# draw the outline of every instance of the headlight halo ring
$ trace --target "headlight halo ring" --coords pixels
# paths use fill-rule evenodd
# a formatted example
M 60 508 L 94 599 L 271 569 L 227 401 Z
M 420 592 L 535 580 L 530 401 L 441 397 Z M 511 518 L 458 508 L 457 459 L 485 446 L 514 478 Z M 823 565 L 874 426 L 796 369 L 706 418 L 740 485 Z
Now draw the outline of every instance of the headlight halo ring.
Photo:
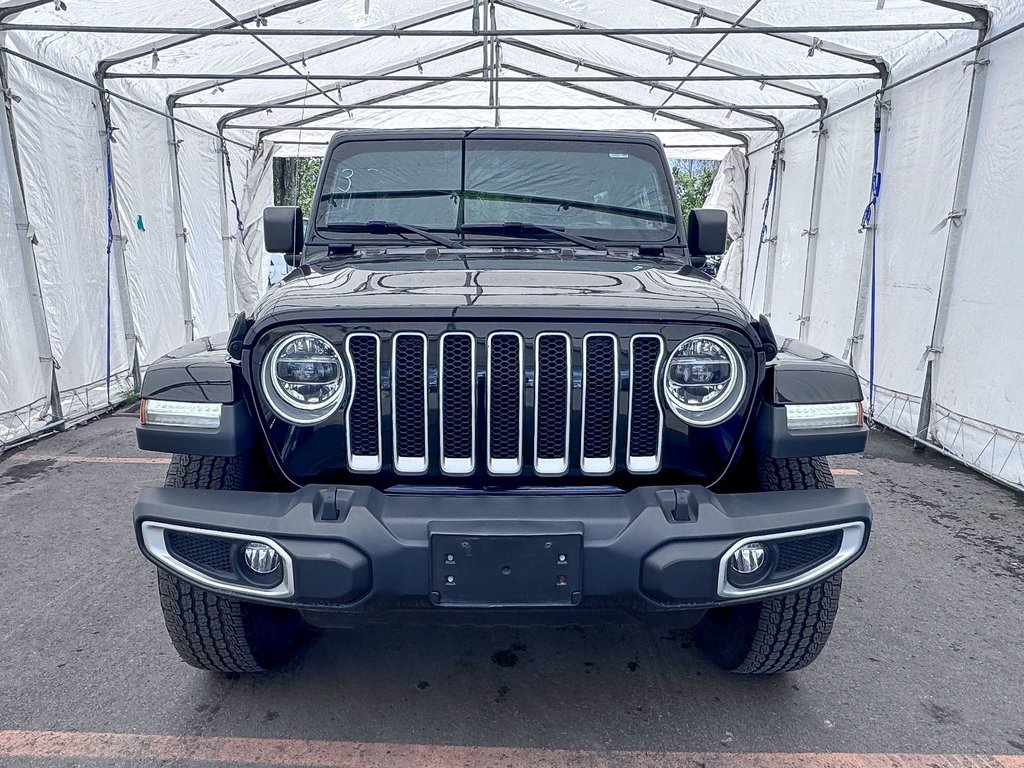
M 677 417 L 689 425 L 699 427 L 713 427 L 721 424 L 735 415 L 742 405 L 747 382 L 747 370 L 742 357 L 736 345 L 723 336 L 710 333 L 699 333 L 680 341 L 667 357 L 661 374 L 662 384 L 662 395 L 669 410 Z M 707 403 L 684 405 L 670 392 L 669 373 L 674 359 L 685 345 L 696 341 L 709 341 L 717 345 L 724 353 L 731 370 L 730 380 L 720 395 Z
M 301 426 L 311 426 L 324 422 L 337 412 L 344 400 L 348 389 L 347 373 L 342 356 L 333 343 L 321 335 L 308 331 L 297 331 L 288 334 L 274 343 L 261 365 L 260 377 L 263 393 L 271 409 L 275 414 L 289 423 Z M 302 403 L 287 394 L 276 374 L 277 364 L 283 352 L 292 342 L 302 337 L 312 338 L 326 346 L 337 363 L 339 373 L 337 390 L 322 402 L 311 404 Z

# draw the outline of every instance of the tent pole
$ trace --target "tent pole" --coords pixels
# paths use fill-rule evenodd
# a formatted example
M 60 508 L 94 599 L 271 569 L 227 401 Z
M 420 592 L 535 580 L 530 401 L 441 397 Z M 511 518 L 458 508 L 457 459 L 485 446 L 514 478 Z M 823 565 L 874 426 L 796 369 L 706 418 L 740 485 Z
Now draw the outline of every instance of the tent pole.
M 276 61 L 266 62 L 231 73 L 205 79 L 198 83 L 174 92 L 172 96 L 179 100 L 185 97 L 220 87 L 233 82 L 259 76 L 281 68 L 281 62 Z M 342 38 L 326 45 L 292 54 L 286 57 L 291 64 L 305 60 L 308 64 L 312 59 L 374 41 L 372 36 Z M 472 7 L 473 0 L 461 0 L 453 5 L 439 8 L 422 15 L 405 19 L 388 28 L 393 31 L 402 31 L 465 11 Z M 312 75 L 307 75 L 308 79 L 319 79 Z
M 227 320 L 230 325 L 237 313 L 237 297 L 234 280 L 234 263 L 232 241 L 237 239 L 239 247 L 244 251 L 244 245 L 241 230 L 236 235 L 231 235 L 233 215 L 228 206 L 227 154 L 228 150 L 227 145 L 222 136 L 219 143 L 220 159 L 219 163 L 220 169 L 218 176 L 222 237 L 222 258 L 223 262 L 228 316 Z
M 770 318 L 773 295 L 773 283 L 776 265 L 776 255 L 778 239 L 778 227 L 779 223 L 785 165 L 784 153 L 785 149 L 781 137 L 777 143 L 775 151 L 777 160 L 776 165 L 775 184 L 772 193 L 772 209 L 767 244 L 765 280 L 763 304 L 763 313 Z
M 169 116 L 167 122 L 168 149 L 170 160 L 172 203 L 174 212 L 176 241 L 182 302 L 183 318 L 186 331 L 186 339 L 190 341 L 194 339 L 194 320 L 192 308 L 186 244 L 188 235 L 184 220 L 180 179 L 179 154 L 180 142 L 177 136 L 176 121 L 173 115 L 175 106 L 173 95 L 167 99 L 167 112 Z
M 924 351 L 922 360 L 927 362 L 915 441 L 937 443 L 937 436 L 932 434 L 933 388 L 938 375 L 956 280 L 963 237 L 963 220 L 967 213 L 967 207 L 976 152 L 989 63 L 983 47 L 979 47 L 969 65 L 972 69 L 965 125 L 951 210 L 946 220 L 947 238 L 930 343 Z M 985 41 L 990 22 L 987 16 L 985 28 L 979 34 L 979 45 Z
M 123 327 L 126 341 L 126 350 L 132 365 L 132 378 L 135 391 L 141 390 L 140 362 L 138 352 L 138 338 L 135 327 L 133 309 L 129 290 L 125 252 L 126 240 L 120 222 L 118 193 L 111 152 L 114 128 L 111 122 L 109 98 L 106 93 L 102 74 L 97 71 L 96 78 L 98 88 L 97 113 L 99 120 L 101 151 L 105 168 L 110 171 L 111 219 L 110 224 L 113 235 L 112 242 L 112 255 L 117 274 Z
M 857 368 L 860 346 L 864 340 L 870 299 L 870 291 L 873 274 L 873 255 L 876 232 L 879 225 L 879 205 L 876 200 L 869 225 L 863 229 L 864 238 L 852 332 L 843 355 L 853 367 Z M 891 102 L 886 100 L 888 80 L 887 76 L 877 94 L 877 110 L 878 154 L 877 173 L 883 176 L 887 144 L 888 125 Z M 868 407 L 873 410 L 873 401 Z M 875 184 L 874 177 L 871 185 Z
M 63 413 L 56 373 L 57 364 L 54 359 L 33 244 L 34 235 L 28 215 L 22 169 L 18 150 L 13 109 L 13 95 L 10 90 L 7 59 L 4 52 L 0 50 L 0 87 L 5 95 L 6 130 L 2 131 L 8 168 L 13 170 L 17 183 L 11 185 L 11 191 L 21 256 L 28 289 L 33 321 L 44 377 L 49 379 L 49 409 L 51 423 L 63 421 Z M 6 36 L 0 32 L 0 41 Z
M 223 36 L 256 36 L 262 38 L 287 37 L 476 37 L 482 33 L 470 29 L 398 31 L 392 28 L 336 28 L 328 27 L 306 28 L 262 28 L 258 30 L 234 26 L 214 29 L 186 26 L 90 25 L 60 24 L 0 23 L 0 31 L 75 33 L 93 35 L 194 35 L 200 37 Z M 968 29 L 979 29 L 978 22 L 929 22 L 925 23 L 798 25 L 771 25 L 729 28 L 728 35 L 779 36 L 797 34 L 823 35 L 833 33 L 916 32 Z M 586 25 L 567 30 L 544 28 L 509 29 L 496 33 L 500 38 L 515 37 L 633 35 L 656 36 L 699 36 L 719 35 L 726 31 L 720 27 L 622 27 L 604 28 Z
M 823 118 L 818 131 L 808 228 L 804 232 L 808 239 L 803 280 L 803 289 L 799 322 L 799 340 L 804 341 L 808 340 L 813 300 L 813 289 L 816 264 L 821 207 L 821 194 L 823 185 L 828 132 Z M 822 110 L 823 117 L 826 110 Z

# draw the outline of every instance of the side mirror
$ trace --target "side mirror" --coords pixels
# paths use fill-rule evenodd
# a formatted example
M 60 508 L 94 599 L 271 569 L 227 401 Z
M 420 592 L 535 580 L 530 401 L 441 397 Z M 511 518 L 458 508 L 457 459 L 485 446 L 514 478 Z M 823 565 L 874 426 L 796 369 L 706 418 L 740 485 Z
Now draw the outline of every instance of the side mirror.
M 264 208 L 264 238 L 265 248 L 268 252 L 283 254 L 288 265 L 294 267 L 299 265 L 304 239 L 304 228 L 302 211 L 299 207 L 281 206 Z
M 688 217 L 687 230 L 687 243 L 691 257 L 703 262 L 705 256 L 723 254 L 727 249 L 727 233 L 728 215 L 725 210 L 705 208 L 691 210 Z

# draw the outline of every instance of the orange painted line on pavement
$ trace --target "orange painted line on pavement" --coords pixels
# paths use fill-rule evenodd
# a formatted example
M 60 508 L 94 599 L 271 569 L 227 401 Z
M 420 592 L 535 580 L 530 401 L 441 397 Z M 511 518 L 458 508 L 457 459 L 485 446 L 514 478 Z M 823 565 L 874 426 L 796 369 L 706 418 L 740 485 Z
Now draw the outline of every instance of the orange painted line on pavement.
M 170 463 L 170 457 L 116 457 L 72 455 L 49 455 L 32 454 L 18 457 L 25 461 L 43 460 L 62 461 L 74 463 L 126 464 L 157 464 L 166 465 Z
M 329 768 L 562 768 L 569 766 L 616 768 L 851 768 L 1024 768 L 1024 756 L 824 753 L 758 753 L 565 750 L 555 749 L 486 747 L 251 738 L 209 737 L 19 730 L 0 731 L 0 755 L 5 757 L 208 762 L 223 765 L 272 765 Z
M 862 476 L 863 473 L 861 471 L 854 469 L 832 469 L 833 475 L 846 476 Z

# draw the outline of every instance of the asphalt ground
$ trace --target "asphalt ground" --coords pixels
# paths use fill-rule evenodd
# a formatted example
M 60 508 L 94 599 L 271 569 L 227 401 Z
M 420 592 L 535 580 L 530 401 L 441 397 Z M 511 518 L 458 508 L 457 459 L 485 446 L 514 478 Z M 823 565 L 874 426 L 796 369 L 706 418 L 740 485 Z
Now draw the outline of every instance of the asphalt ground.
M 863 486 L 876 507 L 870 549 L 846 574 L 839 616 L 826 652 L 807 670 L 766 679 L 748 679 L 716 671 L 680 634 L 630 625 L 565 629 L 372 626 L 317 635 L 287 668 L 261 677 L 222 676 L 196 671 L 179 660 L 164 633 L 152 567 L 136 549 L 129 511 L 139 487 L 162 483 L 166 457 L 137 451 L 132 415 L 114 415 L 0 456 L 0 766 L 277 764 L 401 768 L 411 766 L 660 765 L 1024 765 L 1024 498 L 934 454 L 915 452 L 903 438 L 873 433 L 865 456 L 833 458 L 838 484 Z M 970 759 L 961 755 L 1017 756 Z

